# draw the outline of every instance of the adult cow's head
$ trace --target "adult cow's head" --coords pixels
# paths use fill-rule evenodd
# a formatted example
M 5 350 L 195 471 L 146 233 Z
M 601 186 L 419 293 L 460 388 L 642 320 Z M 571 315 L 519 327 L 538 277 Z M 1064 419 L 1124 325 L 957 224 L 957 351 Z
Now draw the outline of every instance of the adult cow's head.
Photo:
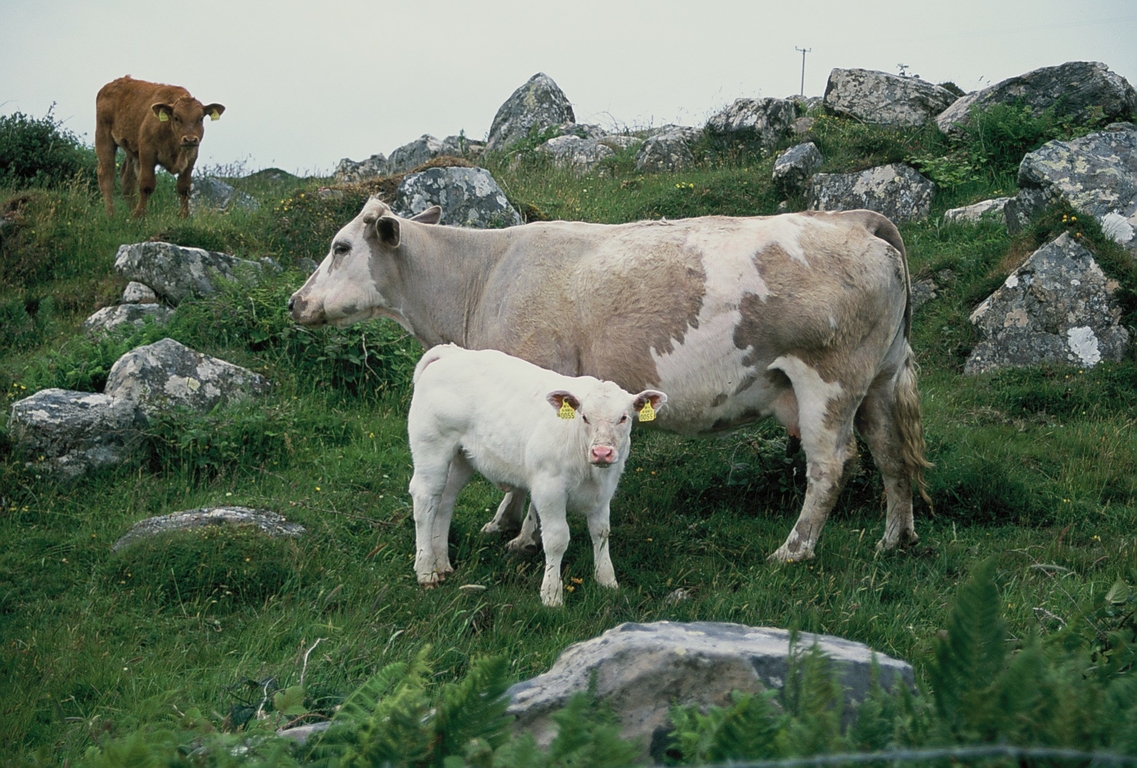
M 289 299 L 289 308 L 294 321 L 305 326 L 335 325 L 341 327 L 373 317 L 386 317 L 394 320 L 411 332 L 407 320 L 383 293 L 384 287 L 396 284 L 400 263 L 398 251 L 403 237 L 403 222 L 412 221 L 424 224 L 437 224 L 442 210 L 435 205 L 407 220 L 394 215 L 388 206 L 374 197 L 366 203 L 358 216 L 342 228 L 334 237 L 330 250 L 323 261 L 302 287 Z
M 151 105 L 151 111 L 160 122 L 168 124 L 176 140 L 181 146 L 186 148 L 199 146 L 204 134 L 204 118 L 207 114 L 214 120 L 218 119 L 225 110 L 224 106 L 216 103 L 204 105 L 195 98 L 187 96 L 178 99 L 171 104 L 163 103 L 155 103 Z

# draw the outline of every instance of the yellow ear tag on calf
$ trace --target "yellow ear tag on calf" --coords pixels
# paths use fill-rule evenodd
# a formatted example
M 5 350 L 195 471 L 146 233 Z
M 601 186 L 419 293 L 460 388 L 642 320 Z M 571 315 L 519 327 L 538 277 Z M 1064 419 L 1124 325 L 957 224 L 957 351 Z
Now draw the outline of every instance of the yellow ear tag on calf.
M 652 405 L 650 400 L 644 403 L 644 405 L 638 413 L 638 420 L 641 422 L 653 421 L 656 417 L 656 413 Z
M 567 420 L 575 419 L 575 409 L 571 406 L 567 400 L 562 400 L 562 404 L 558 411 L 558 417 Z
M 212 121 L 217 121 L 220 117 L 220 113 L 216 110 L 215 110 L 210 113 L 210 117 Z
M 162 122 L 167 122 L 169 119 L 168 115 L 164 112 L 159 111 L 158 114 L 158 119 Z

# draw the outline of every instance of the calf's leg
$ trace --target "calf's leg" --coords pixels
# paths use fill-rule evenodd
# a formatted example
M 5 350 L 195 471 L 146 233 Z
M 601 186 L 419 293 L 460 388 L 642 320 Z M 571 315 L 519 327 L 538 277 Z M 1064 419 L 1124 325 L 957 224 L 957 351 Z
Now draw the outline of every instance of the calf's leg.
M 594 574 L 597 581 L 600 585 L 614 589 L 618 586 L 609 552 L 610 522 L 610 508 L 609 503 L 605 503 L 587 515 L 587 522 L 593 546 L 594 562 Z
M 416 547 L 414 568 L 418 582 L 424 586 L 430 587 L 445 579 L 446 575 L 452 571 L 448 557 L 448 529 L 453 510 L 453 502 L 458 492 L 468 479 L 470 470 L 468 462 L 457 463 L 454 456 L 437 455 L 426 458 L 416 458 L 414 471 L 409 488 L 413 504 L 416 539 Z
M 559 607 L 563 605 L 563 594 L 561 576 L 562 561 L 570 539 L 569 529 L 566 518 L 566 495 L 562 489 L 550 490 L 532 492 L 534 506 L 540 519 L 541 537 L 545 553 L 545 570 L 540 592 L 542 603 L 548 607 Z

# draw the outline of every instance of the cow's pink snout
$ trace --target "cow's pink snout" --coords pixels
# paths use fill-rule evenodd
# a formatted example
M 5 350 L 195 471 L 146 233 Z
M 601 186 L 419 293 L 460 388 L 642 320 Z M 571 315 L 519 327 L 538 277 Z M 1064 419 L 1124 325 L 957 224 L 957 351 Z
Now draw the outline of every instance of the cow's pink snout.
M 611 446 L 598 445 L 592 447 L 590 451 L 591 463 L 598 465 L 608 465 L 614 463 L 616 452 Z

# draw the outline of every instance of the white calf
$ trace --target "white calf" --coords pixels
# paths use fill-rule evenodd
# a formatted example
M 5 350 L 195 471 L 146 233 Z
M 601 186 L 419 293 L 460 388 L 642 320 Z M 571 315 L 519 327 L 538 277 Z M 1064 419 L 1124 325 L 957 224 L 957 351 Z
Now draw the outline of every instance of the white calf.
M 566 509 L 585 514 L 593 545 L 595 577 L 602 586 L 618 587 L 608 549 L 610 504 L 628 455 L 632 417 L 649 420 L 667 398 L 663 393 L 648 389 L 634 396 L 611 382 L 588 377 L 566 377 L 494 350 L 472 351 L 449 344 L 429 349 L 416 366 L 407 430 L 415 469 L 409 488 L 413 500 L 416 535 L 415 573 L 420 584 L 431 587 L 453 571 L 446 542 L 457 495 L 476 471 L 501 487 L 528 491 L 539 520 L 546 564 L 540 595 L 546 606 L 559 606 L 563 603 L 560 568 L 569 539 Z

